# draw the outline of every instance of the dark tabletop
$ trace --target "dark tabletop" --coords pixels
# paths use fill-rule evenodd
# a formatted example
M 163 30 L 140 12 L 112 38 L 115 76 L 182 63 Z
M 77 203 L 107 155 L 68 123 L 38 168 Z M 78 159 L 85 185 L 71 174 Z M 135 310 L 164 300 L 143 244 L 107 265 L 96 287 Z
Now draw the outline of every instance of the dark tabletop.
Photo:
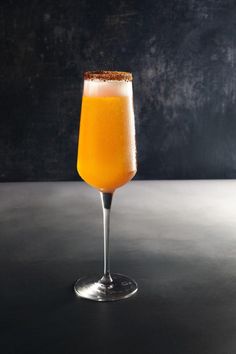
M 113 271 L 132 276 L 139 283 L 139 292 L 131 298 L 113 303 L 98 303 L 78 298 L 73 291 L 73 284 L 78 277 L 102 273 L 102 212 L 98 192 L 80 182 L 36 183 L 6 183 L 0 185 L 0 277 L 1 283 L 0 300 L 0 352 L 4 354 L 70 354 L 74 353 L 155 354 L 236 354 L 236 181 L 181 181 L 133 182 L 115 192 L 112 209 L 111 236 L 111 263 Z

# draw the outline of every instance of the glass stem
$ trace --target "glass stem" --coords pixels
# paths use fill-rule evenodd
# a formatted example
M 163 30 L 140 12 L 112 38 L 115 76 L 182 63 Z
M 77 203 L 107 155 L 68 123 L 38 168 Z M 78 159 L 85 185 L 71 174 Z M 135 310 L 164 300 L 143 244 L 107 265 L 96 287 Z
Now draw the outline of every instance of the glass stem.
M 103 284 L 107 286 L 111 285 L 113 281 L 110 272 L 110 249 L 109 245 L 110 225 L 110 213 L 113 194 L 114 193 L 110 193 L 100 192 L 102 202 L 103 212 L 103 217 L 104 237 L 104 274 L 100 281 Z

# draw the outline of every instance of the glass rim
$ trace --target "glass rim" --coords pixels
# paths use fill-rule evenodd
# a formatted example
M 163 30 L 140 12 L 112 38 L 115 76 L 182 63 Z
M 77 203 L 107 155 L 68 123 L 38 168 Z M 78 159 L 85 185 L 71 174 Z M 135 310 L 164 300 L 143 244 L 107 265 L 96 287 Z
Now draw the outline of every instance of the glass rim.
M 105 71 L 88 71 L 84 72 L 84 80 L 88 80 L 93 81 L 93 80 L 104 81 L 132 81 L 133 77 L 131 72 L 115 71 L 107 71 L 103 70 Z

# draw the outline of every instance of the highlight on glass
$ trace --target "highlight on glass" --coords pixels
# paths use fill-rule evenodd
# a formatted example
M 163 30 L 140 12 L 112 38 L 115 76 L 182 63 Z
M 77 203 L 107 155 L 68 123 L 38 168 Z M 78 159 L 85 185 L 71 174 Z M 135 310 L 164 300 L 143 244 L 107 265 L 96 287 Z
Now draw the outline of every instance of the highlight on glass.
M 77 169 L 80 176 L 85 182 L 100 192 L 103 211 L 104 235 L 104 272 L 102 276 L 78 279 L 74 287 L 76 294 L 81 297 L 97 301 L 112 301 L 127 298 L 134 294 L 138 290 L 137 283 L 132 279 L 120 274 L 111 273 L 110 268 L 109 242 L 110 224 L 110 213 L 113 194 L 116 189 L 127 183 L 133 178 L 137 171 L 136 158 L 135 126 L 133 104 L 132 74 L 127 72 L 108 71 L 85 72 L 79 136 Z

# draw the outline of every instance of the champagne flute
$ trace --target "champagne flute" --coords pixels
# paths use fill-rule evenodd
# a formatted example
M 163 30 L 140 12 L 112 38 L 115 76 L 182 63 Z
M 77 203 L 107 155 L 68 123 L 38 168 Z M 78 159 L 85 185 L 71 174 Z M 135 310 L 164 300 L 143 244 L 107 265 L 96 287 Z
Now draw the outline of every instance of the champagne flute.
M 100 192 L 102 202 L 104 231 L 104 273 L 100 280 L 98 277 L 84 278 L 78 279 L 74 287 L 76 294 L 81 297 L 97 301 L 112 301 L 127 298 L 134 294 L 138 288 L 136 282 L 124 275 L 114 273 L 110 273 L 109 239 L 110 223 L 110 212 L 113 194 L 115 190 L 128 182 L 133 178 L 137 171 L 136 160 L 135 127 L 133 105 L 132 74 L 127 72 L 109 71 L 92 71 L 84 73 L 84 84 L 79 137 L 77 170 L 83 180 Z

